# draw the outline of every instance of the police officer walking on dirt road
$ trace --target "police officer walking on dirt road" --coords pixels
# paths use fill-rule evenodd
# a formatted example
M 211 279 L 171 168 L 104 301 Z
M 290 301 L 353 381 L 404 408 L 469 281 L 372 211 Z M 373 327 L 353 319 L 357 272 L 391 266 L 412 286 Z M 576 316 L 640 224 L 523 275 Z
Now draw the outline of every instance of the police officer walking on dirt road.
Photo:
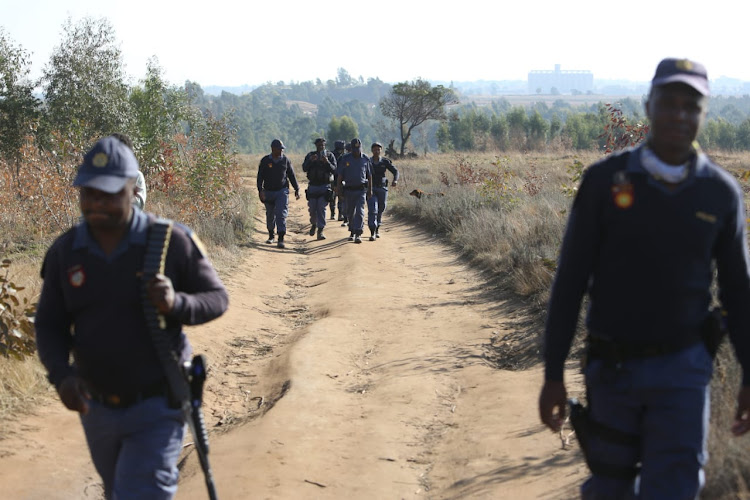
M 563 366 L 570 349 L 583 295 L 588 292 L 590 303 L 587 316 L 587 361 L 584 371 L 587 394 L 589 430 L 585 455 L 593 476 L 581 486 L 582 499 L 696 499 L 703 485 L 709 415 L 709 388 L 720 319 L 710 311 L 712 277 L 717 270 L 720 299 L 730 337 L 743 370 L 733 434 L 742 435 L 750 429 L 750 279 L 743 191 L 733 177 L 710 160 L 694 141 L 706 114 L 709 87 L 705 66 L 688 60 L 666 59 L 658 64 L 645 108 L 651 126 L 647 141 L 636 148 L 609 156 L 586 170 L 571 210 L 550 299 L 545 334 L 545 381 L 539 400 L 540 419 L 555 432 L 561 428 L 566 415 L 566 388 L 563 381 Z
M 376 142 L 371 145 L 372 158 L 371 156 L 373 176 L 373 194 L 368 201 L 368 226 L 371 232 L 370 241 L 374 241 L 381 236 L 379 232 L 382 220 L 382 216 L 387 207 L 388 187 L 388 181 L 386 175 L 386 171 L 390 171 L 393 176 L 392 186 L 396 187 L 399 177 L 399 172 L 390 159 L 381 156 L 382 148 L 382 144 Z
M 351 140 L 352 152 L 343 156 L 338 171 L 338 184 L 339 194 L 344 194 L 350 233 L 349 240 L 360 244 L 364 225 L 364 209 L 366 201 L 372 196 L 372 171 L 370 159 L 361 152 L 361 141 L 357 138 Z
M 307 175 L 309 183 L 306 193 L 311 223 L 310 236 L 314 235 L 317 228 L 317 239 L 322 241 L 326 238 L 323 232 L 326 225 L 326 209 L 329 203 L 333 198 L 333 191 L 331 187 L 336 169 L 336 160 L 333 154 L 325 149 L 326 143 L 325 138 L 317 138 L 314 142 L 317 150 L 307 154 L 303 162 L 302 168 Z
M 85 156 L 73 184 L 78 187 L 83 220 L 58 238 L 47 251 L 41 272 L 43 283 L 35 320 L 37 348 L 41 360 L 64 405 L 79 414 L 94 465 L 104 484 L 106 499 L 171 499 L 176 492 L 178 476 L 177 462 L 182 449 L 185 422 L 182 410 L 172 396 L 163 365 L 148 326 L 144 306 L 155 308 L 167 322 L 163 335 L 171 335 L 174 350 L 181 360 L 188 360 L 191 349 L 181 325 L 205 323 L 221 315 L 228 307 L 227 293 L 196 235 L 184 226 L 174 222 L 166 254 L 164 274 L 158 274 L 146 284 L 142 283 L 148 236 L 157 218 L 133 207 L 139 163 L 129 148 L 114 136 L 101 139 Z
M 338 221 L 343 221 L 343 216 L 344 212 L 343 205 L 343 201 L 342 197 L 337 196 L 336 192 L 337 188 L 335 175 L 331 186 L 333 193 L 333 197 L 329 205 L 331 215 L 330 220 L 336 220 L 336 213 L 337 207 L 339 212 Z M 340 158 L 346 153 L 345 146 L 345 141 L 341 140 L 336 140 L 334 143 L 334 147 L 333 154 L 338 165 Z
M 271 154 L 264 156 L 260 162 L 257 177 L 257 186 L 260 200 L 264 203 L 266 212 L 266 220 L 269 237 L 266 243 L 270 244 L 274 243 L 274 229 L 278 230 L 278 248 L 285 248 L 286 221 L 288 216 L 289 184 L 291 183 L 294 189 L 295 199 L 300 200 L 299 187 L 291 161 L 282 153 L 285 148 L 280 139 L 274 139 L 271 144 Z

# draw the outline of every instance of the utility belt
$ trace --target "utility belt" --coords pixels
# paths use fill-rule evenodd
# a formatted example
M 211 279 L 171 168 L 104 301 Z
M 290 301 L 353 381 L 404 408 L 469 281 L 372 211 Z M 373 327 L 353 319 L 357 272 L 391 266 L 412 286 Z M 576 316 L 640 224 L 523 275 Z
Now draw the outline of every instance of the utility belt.
M 700 333 L 695 332 L 673 340 L 661 342 L 644 344 L 638 344 L 619 342 L 591 333 L 587 338 L 587 356 L 592 359 L 601 359 L 607 361 L 620 362 L 635 359 L 646 358 L 666 355 L 678 352 L 694 345 L 702 340 Z
M 330 185 L 326 183 L 327 184 L 320 184 L 320 186 L 326 186 L 329 188 L 325 191 L 323 191 L 316 194 L 311 194 L 306 188 L 305 193 L 306 200 L 310 201 L 308 200 L 324 197 L 326 201 L 331 201 L 334 195 L 333 191 L 330 187 Z M 310 184 L 313 185 L 315 184 Z
M 165 380 L 160 380 L 159 382 L 146 386 L 140 390 L 131 392 L 111 393 L 103 393 L 92 389 L 89 391 L 92 400 L 97 402 L 106 407 L 113 409 L 126 409 L 147 399 L 155 397 L 165 397 L 170 399 L 170 407 L 172 404 L 169 388 Z
M 365 184 L 346 185 L 345 184 L 344 189 L 349 191 L 362 190 L 367 188 L 367 183 L 363 183 Z

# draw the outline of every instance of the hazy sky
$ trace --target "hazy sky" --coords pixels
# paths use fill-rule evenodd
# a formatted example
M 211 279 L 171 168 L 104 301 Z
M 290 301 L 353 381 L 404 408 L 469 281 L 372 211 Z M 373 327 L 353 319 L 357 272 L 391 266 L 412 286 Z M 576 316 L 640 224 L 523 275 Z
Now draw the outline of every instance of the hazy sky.
M 135 83 L 145 76 L 148 58 L 156 55 L 168 81 L 180 85 L 187 79 L 200 84 L 234 86 L 267 82 L 335 79 L 339 66 L 355 77 L 378 77 L 389 83 L 421 77 L 430 80 L 526 80 L 529 70 L 552 70 L 557 63 L 564 70 L 591 70 L 595 79 L 650 80 L 657 62 L 664 57 L 688 57 L 705 63 L 711 79 L 724 76 L 750 81 L 750 65 L 747 61 L 747 22 L 750 4 L 727 0 L 707 2 L 664 0 L 633 0 L 618 2 L 595 0 L 518 0 L 511 2 L 467 0 L 452 2 L 402 0 L 346 1 L 337 0 L 297 1 L 272 0 L 212 1 L 133 0 L 118 2 L 95 0 L 0 0 L 0 24 L 15 44 L 32 53 L 32 77 L 40 76 L 54 48 L 60 44 L 63 24 L 69 16 L 74 22 L 84 17 L 106 18 L 112 23 L 124 57 L 126 71 Z

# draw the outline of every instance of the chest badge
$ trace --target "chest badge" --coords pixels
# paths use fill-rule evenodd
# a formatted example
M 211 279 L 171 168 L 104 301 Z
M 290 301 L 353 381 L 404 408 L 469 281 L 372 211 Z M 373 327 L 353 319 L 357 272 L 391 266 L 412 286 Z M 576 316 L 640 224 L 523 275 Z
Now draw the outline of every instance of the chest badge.
M 611 188 L 612 195 L 615 206 L 623 210 L 628 209 L 634 204 L 634 192 L 632 183 L 629 180 L 625 172 L 620 171 L 615 174 L 614 182 Z
M 81 265 L 72 266 L 68 271 L 69 284 L 75 288 L 81 287 L 85 282 L 86 278 L 85 273 Z

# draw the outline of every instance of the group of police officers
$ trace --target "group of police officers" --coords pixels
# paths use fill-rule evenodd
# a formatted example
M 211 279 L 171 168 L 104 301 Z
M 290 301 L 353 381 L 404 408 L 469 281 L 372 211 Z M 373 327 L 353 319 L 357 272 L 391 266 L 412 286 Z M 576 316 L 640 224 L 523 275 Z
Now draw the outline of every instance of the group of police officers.
M 331 220 L 336 220 L 336 207 L 339 213 L 338 220 L 342 222 L 342 227 L 348 226 L 350 234 L 348 240 L 361 244 L 365 218 L 365 204 L 368 211 L 367 224 L 370 231 L 370 241 L 376 241 L 380 236 L 381 218 L 387 206 L 389 182 L 385 173 L 390 171 L 393 176 L 390 186 L 396 186 L 399 178 L 399 171 L 388 158 L 382 156 L 382 144 L 376 142 L 371 145 L 372 157 L 362 154 L 362 142 L 356 137 L 348 143 L 337 139 L 333 152 L 326 149 L 326 140 L 321 137 L 314 140 L 316 150 L 308 153 L 303 160 L 302 168 L 308 179 L 308 187 L 305 191 L 310 217 L 309 236 L 317 236 L 317 240 L 325 240 L 326 210 L 330 208 Z M 282 153 L 285 148 L 281 140 L 275 138 L 271 144 L 271 154 L 264 156 L 260 161 L 257 178 L 257 186 L 260 199 L 265 204 L 268 235 L 267 244 L 277 243 L 277 248 L 285 248 L 286 219 L 288 215 L 289 184 L 294 188 L 296 198 L 299 199 L 299 185 L 291 161 Z
M 645 144 L 607 157 L 586 170 L 569 215 L 550 299 L 544 337 L 545 380 L 539 397 L 539 418 L 556 433 L 565 423 L 568 402 L 564 374 L 584 295 L 588 296 L 586 364 L 584 370 L 588 406 L 585 421 L 590 432 L 583 446 L 592 475 L 580 488 L 583 499 L 696 499 L 703 488 L 715 343 L 708 341 L 723 322 L 743 371 L 731 433 L 739 437 L 750 432 L 750 268 L 744 193 L 736 179 L 717 165 L 694 142 L 706 115 L 709 91 L 706 67 L 693 61 L 669 58 L 658 64 L 646 105 L 650 128 Z M 144 272 L 148 248 L 154 246 L 157 217 L 141 210 L 138 161 L 124 138 L 112 136 L 100 140 L 84 157 L 72 186 L 78 187 L 82 220 L 55 241 L 45 256 L 41 274 L 44 281 L 35 319 L 37 352 L 65 407 L 79 413 L 94 464 L 108 499 L 172 498 L 176 491 L 185 422 L 156 350 L 155 334 L 165 335 L 176 359 L 186 360 L 192 348 L 181 326 L 204 323 L 220 316 L 228 307 L 228 294 L 194 231 L 176 222 L 162 243 L 162 272 L 153 277 Z M 352 138 L 348 154 L 341 140 L 332 153 L 320 137 L 302 165 L 310 183 L 305 193 L 310 213 L 310 235 L 324 241 L 327 206 L 349 227 L 351 241 L 361 243 L 366 201 L 371 242 L 377 240 L 388 193 L 387 170 L 397 185 L 399 173 L 374 142 L 371 158 L 361 152 L 361 140 Z M 290 183 L 298 200 L 300 188 L 281 140 L 275 138 L 259 166 L 257 186 L 267 214 L 268 241 L 284 248 Z M 714 272 L 723 310 L 715 322 L 711 309 Z M 145 312 L 150 304 L 161 315 L 160 332 L 150 328 Z

